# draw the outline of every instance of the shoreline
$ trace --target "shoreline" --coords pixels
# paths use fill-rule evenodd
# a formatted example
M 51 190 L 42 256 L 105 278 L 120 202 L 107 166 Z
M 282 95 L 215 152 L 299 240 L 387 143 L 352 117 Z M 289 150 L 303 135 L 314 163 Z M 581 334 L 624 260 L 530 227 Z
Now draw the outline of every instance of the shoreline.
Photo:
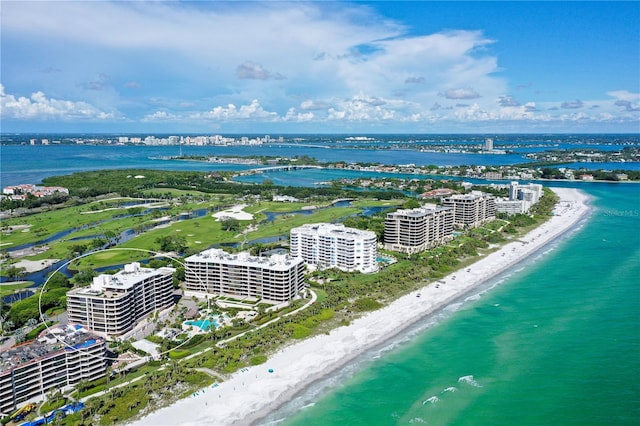
M 574 227 L 590 210 L 586 203 L 589 197 L 577 189 L 569 188 L 552 188 L 560 197 L 553 217 L 524 236 L 503 246 L 497 251 L 482 257 L 471 265 L 454 272 L 438 281 L 438 287 L 433 283 L 400 298 L 388 305 L 355 320 L 349 326 L 333 329 L 330 333 L 312 337 L 285 347 L 273 354 L 265 364 L 245 368 L 233 374 L 229 380 L 196 392 L 192 396 L 151 413 L 140 419 L 126 424 L 141 425 L 244 425 L 258 423 L 316 381 L 334 372 L 363 353 L 391 339 L 418 322 L 434 314 L 539 251 Z

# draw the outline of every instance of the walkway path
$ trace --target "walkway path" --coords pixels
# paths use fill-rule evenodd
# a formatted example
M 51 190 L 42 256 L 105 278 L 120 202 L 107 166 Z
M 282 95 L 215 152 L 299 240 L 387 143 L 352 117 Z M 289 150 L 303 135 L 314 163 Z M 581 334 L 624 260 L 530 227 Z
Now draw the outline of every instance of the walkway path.
M 222 382 L 222 381 L 226 380 L 226 377 L 208 368 L 203 367 L 199 367 L 194 370 L 199 371 L 204 373 L 216 379 L 217 380 Z
M 275 318 L 262 325 L 216 343 L 216 346 L 220 347 L 225 344 L 253 331 L 266 327 L 268 325 L 280 320 L 282 317 L 291 316 L 307 308 L 317 301 L 317 294 L 310 289 L 307 290 L 311 293 L 311 299 L 306 304 L 299 308 L 280 317 Z M 109 388 L 103 391 L 81 398 L 80 401 L 84 402 L 91 398 L 103 395 L 114 389 L 128 385 L 144 378 L 147 375 L 142 375 L 142 376 Z M 203 372 L 216 379 L 222 381 L 227 380 L 224 376 L 208 368 L 199 367 L 195 370 Z M 210 351 L 213 347 L 208 347 L 204 349 L 179 360 L 178 362 L 183 362 Z
M 241 337 L 248 333 L 258 330 L 265 327 L 278 321 L 283 317 L 287 317 L 296 314 L 312 305 L 317 299 L 317 294 L 310 289 L 308 289 L 312 296 L 309 302 L 297 309 L 293 311 L 283 315 L 275 318 L 255 328 L 253 328 L 244 332 L 224 340 L 222 340 L 216 343 L 216 346 L 221 347 L 225 344 Z

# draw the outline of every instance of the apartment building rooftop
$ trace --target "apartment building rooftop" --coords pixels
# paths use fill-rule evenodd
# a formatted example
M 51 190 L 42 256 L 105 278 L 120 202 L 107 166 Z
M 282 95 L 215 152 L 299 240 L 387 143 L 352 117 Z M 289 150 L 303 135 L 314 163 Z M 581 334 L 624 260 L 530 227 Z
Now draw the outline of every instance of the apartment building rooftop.
M 49 355 L 63 351 L 81 350 L 82 349 L 103 341 L 102 338 L 93 334 L 87 329 L 79 325 L 60 325 L 48 329 L 42 332 L 36 340 L 22 345 L 16 346 L 0 353 L 0 372 L 3 372 L 19 365 L 43 358 Z
M 396 215 L 398 216 L 419 217 L 436 212 L 452 209 L 449 207 L 445 207 L 433 204 L 426 204 L 422 206 L 410 209 L 399 209 L 394 212 L 388 213 L 388 216 L 392 216 Z
M 211 248 L 186 258 L 184 262 L 218 262 L 233 265 L 242 266 L 263 267 L 275 270 L 288 270 L 294 264 L 302 262 L 301 258 L 292 256 L 288 254 L 274 254 L 269 257 L 253 256 L 248 252 L 232 253 L 228 253 L 221 249 Z
M 129 291 L 137 284 L 146 279 L 152 278 L 160 273 L 169 274 L 173 273 L 174 269 L 165 267 L 156 269 L 141 267 L 137 261 L 132 263 L 125 265 L 123 270 L 113 275 L 103 274 L 93 278 L 92 284 L 87 287 L 82 287 L 72 290 L 72 294 L 78 295 L 99 296 L 107 298 L 115 298 L 122 297 L 123 293 Z
M 481 198 L 490 197 L 492 196 L 489 194 L 478 191 L 472 191 L 471 193 L 463 194 L 454 194 L 446 198 L 456 200 L 476 200 Z
M 302 232 L 312 232 L 319 235 L 332 236 L 348 236 L 369 238 L 370 237 L 375 237 L 375 233 L 372 231 L 358 229 L 346 227 L 342 224 L 322 223 L 316 223 L 314 224 L 305 224 L 291 230 L 293 232 L 297 231 Z

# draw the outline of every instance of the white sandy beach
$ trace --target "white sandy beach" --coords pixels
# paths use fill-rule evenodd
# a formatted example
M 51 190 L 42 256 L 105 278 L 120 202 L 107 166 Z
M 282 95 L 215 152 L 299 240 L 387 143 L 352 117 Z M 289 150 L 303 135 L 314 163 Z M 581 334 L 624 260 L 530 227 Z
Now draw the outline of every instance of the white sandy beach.
M 150 414 L 131 424 L 143 426 L 249 424 L 265 416 L 312 382 L 328 374 L 366 350 L 385 341 L 420 319 L 445 306 L 479 285 L 527 257 L 570 229 L 588 212 L 587 196 L 576 189 L 559 188 L 554 190 L 560 197 L 561 201 L 556 207 L 555 215 L 548 221 L 525 236 L 482 258 L 466 269 L 455 272 L 440 281 L 439 285 L 432 284 L 418 291 L 422 297 L 416 297 L 417 291 L 399 299 L 388 306 L 353 321 L 350 326 L 334 329 L 327 335 L 316 336 L 287 347 L 274 354 L 265 364 L 244 369 L 234 374 L 229 380 L 214 387 L 209 387 L 188 398 Z

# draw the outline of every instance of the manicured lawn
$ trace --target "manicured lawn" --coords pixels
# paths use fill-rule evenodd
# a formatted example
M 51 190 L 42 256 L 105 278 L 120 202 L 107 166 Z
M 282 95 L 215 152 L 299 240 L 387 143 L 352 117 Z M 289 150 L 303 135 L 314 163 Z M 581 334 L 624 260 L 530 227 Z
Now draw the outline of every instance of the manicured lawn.
M 303 225 L 309 223 L 332 222 L 336 220 L 352 214 L 355 214 L 361 210 L 353 207 L 337 207 L 333 208 L 319 209 L 310 214 L 302 214 L 282 215 L 277 217 L 274 221 L 267 224 L 261 225 L 257 231 L 251 232 L 246 236 L 248 240 L 284 234 L 289 232 L 291 228 Z
M 150 196 L 158 194 L 167 194 L 175 197 L 186 196 L 194 196 L 215 197 L 217 194 L 211 194 L 195 190 L 184 190 L 172 188 L 154 188 L 147 190 L 143 191 L 144 194 Z
M 29 258 L 35 260 L 40 260 L 50 258 L 66 258 L 71 245 L 90 245 L 94 239 L 110 233 L 117 235 L 126 230 L 139 228 L 153 224 L 155 218 L 166 216 L 175 216 L 181 213 L 202 209 L 214 208 L 219 203 L 212 202 L 189 203 L 173 206 L 168 203 L 164 204 L 169 210 L 153 210 L 149 213 L 141 216 L 117 217 L 128 213 L 128 208 L 122 208 L 100 212 L 93 212 L 89 206 L 98 204 L 94 203 L 87 205 L 66 208 L 51 212 L 47 212 L 8 221 L 6 225 L 20 225 L 28 224 L 33 225 L 25 232 L 16 230 L 9 234 L 4 234 L 2 240 L 13 245 L 32 243 L 45 238 L 55 233 L 72 228 L 85 227 L 69 234 L 62 238 L 53 242 L 49 246 L 49 250 Z M 99 208 L 109 208 L 114 205 L 115 201 L 99 202 Z M 154 249 L 143 241 L 143 245 L 134 245 L 139 248 Z M 130 256 L 125 256 L 128 261 L 135 259 Z M 214 220 L 210 216 L 201 219 Z M 164 234 L 157 234 L 154 239 Z M 184 221 L 180 223 L 188 223 L 193 221 Z M 90 237 L 86 239 L 77 239 L 83 237 Z M 83 212 L 92 212 L 85 214 L 80 214 Z
M 221 202 L 189 203 L 174 206 L 170 201 L 154 203 L 156 207 L 169 208 L 165 210 L 155 210 L 143 216 L 125 217 L 121 218 L 117 216 L 127 215 L 132 207 L 121 207 L 122 202 L 142 200 L 124 198 L 124 199 L 100 201 L 61 209 L 3 221 L 3 226 L 30 225 L 26 230 L 18 229 L 11 232 L 3 232 L 2 243 L 9 243 L 5 247 L 37 242 L 56 233 L 73 228 L 87 227 L 84 229 L 80 229 L 55 242 L 57 244 L 69 239 L 99 234 L 103 234 L 107 231 L 121 232 L 140 224 L 146 223 L 150 218 L 187 212 L 203 208 L 213 208 Z M 86 241 L 80 241 L 77 243 L 86 243 Z M 105 209 L 109 210 L 99 211 Z
M 218 196 L 218 202 L 187 203 L 177 206 L 167 203 L 168 210 L 162 211 L 157 210 L 145 215 L 120 218 L 116 217 L 127 213 L 129 207 L 122 207 L 122 203 L 137 200 L 128 198 L 99 201 L 5 221 L 6 226 L 32 225 L 25 230 L 19 229 L 3 235 L 3 243 L 10 243 L 11 246 L 36 242 L 56 233 L 72 228 L 84 227 L 52 243 L 49 250 L 29 258 L 35 260 L 53 258 L 62 259 L 68 256 L 69 248 L 73 245 L 89 245 L 94 239 L 106 234 L 119 234 L 128 229 L 133 229 L 151 224 L 153 219 L 162 216 L 174 216 L 180 213 L 230 203 L 232 198 Z M 157 249 L 155 241 L 159 237 L 178 234 L 186 238 L 188 247 L 193 250 L 200 251 L 215 243 L 241 241 L 244 237 L 236 238 L 237 233 L 223 231 L 218 223 L 208 215 L 201 218 L 182 221 L 168 227 L 147 232 L 120 246 L 152 250 Z M 246 235 L 248 240 L 279 235 L 289 232 L 291 228 L 305 223 L 334 221 L 359 211 L 357 207 L 337 208 L 324 207 L 308 215 L 281 215 L 272 223 L 261 225 L 259 230 Z M 272 211 L 279 212 L 296 211 L 313 204 L 303 203 L 260 202 L 249 206 L 244 210 L 257 215 L 255 220 L 260 220 L 265 217 L 258 212 Z M 104 253 L 93 256 L 94 260 L 90 262 L 86 260 L 81 263 L 93 266 L 106 266 L 105 262 L 121 263 L 146 258 L 145 254 L 129 251 L 116 255 L 112 253 Z M 355 207 L 383 205 L 394 205 L 398 202 L 394 200 L 360 200 L 352 202 Z M 161 189 L 175 195 L 197 194 L 199 191 L 190 191 Z
M 4 284 L 0 285 L 0 297 L 5 297 L 10 295 L 14 293 L 14 291 L 30 287 L 34 283 L 30 281 L 25 281 L 27 282 L 23 282 L 15 284 Z
M 89 226 L 103 220 L 109 219 L 118 214 L 122 214 L 123 210 L 112 210 L 98 213 L 86 214 L 80 214 L 84 211 L 88 211 L 85 206 L 76 206 L 14 219 L 8 219 L 2 223 L 7 226 L 26 225 L 31 225 L 27 230 L 18 229 L 8 233 L 3 232 L 2 239 L 3 243 L 11 243 L 12 246 L 35 242 L 46 238 L 54 234 L 71 228 L 75 228 L 83 226 Z
M 258 212 L 284 212 L 291 211 L 300 210 L 304 207 L 308 207 L 314 205 L 310 203 L 294 202 L 280 202 L 262 201 L 252 205 L 244 209 L 246 211 L 254 214 Z
M 395 199 L 389 200 L 365 199 L 360 200 L 351 201 L 351 205 L 355 207 L 376 207 L 380 206 L 382 207 L 386 206 L 390 207 L 396 207 L 404 203 L 407 199 L 397 200 Z
M 79 268 L 87 266 L 95 268 L 150 258 L 154 254 L 138 250 L 150 250 L 154 252 L 159 251 L 159 246 L 156 240 L 161 237 L 170 236 L 185 237 L 187 246 L 192 250 L 200 251 L 222 240 L 232 241 L 235 233 L 222 230 L 220 223 L 210 216 L 206 216 L 202 218 L 180 221 L 158 229 L 151 230 L 137 236 L 132 239 L 105 252 L 101 252 L 79 260 Z M 121 247 L 124 250 L 116 250 Z
M 172 236 L 179 236 L 185 238 L 190 251 L 201 251 L 215 244 L 227 242 L 240 242 L 244 240 L 244 236 L 237 232 L 223 230 L 220 223 L 208 215 L 205 217 L 177 222 L 165 227 L 148 231 L 117 247 L 119 248 L 158 251 L 160 246 L 155 242 L 159 237 Z M 260 225 L 258 230 L 247 234 L 245 239 L 249 240 L 286 234 L 294 227 L 308 223 L 331 222 L 349 215 L 359 212 L 360 208 L 350 207 L 336 207 L 316 210 L 311 214 L 306 215 L 300 214 L 282 215 L 272 222 Z M 145 252 L 132 250 L 112 250 L 85 257 L 80 260 L 76 268 L 90 267 L 95 268 L 145 259 L 149 258 L 153 254 Z M 248 221 L 240 221 L 243 226 L 248 225 Z

